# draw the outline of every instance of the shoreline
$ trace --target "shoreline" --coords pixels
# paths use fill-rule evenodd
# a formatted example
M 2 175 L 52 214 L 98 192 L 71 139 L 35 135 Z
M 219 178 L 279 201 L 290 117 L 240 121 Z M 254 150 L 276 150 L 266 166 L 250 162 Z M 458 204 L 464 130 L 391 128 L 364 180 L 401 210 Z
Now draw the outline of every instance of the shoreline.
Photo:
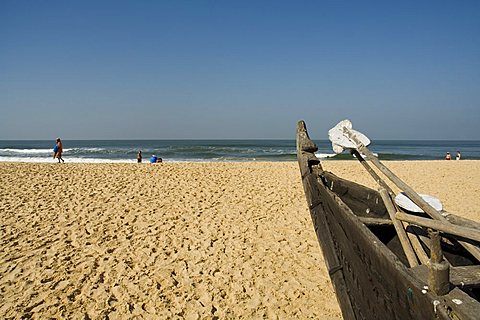
M 0 163 L 0 218 L 2 230 L 0 261 L 0 313 L 6 317 L 74 318 L 83 317 L 183 317 L 192 319 L 216 316 L 220 318 L 258 317 L 301 318 L 342 318 L 313 228 L 296 162 L 236 162 L 174 163 L 169 161 L 156 165 L 64 163 Z M 411 160 L 407 161 L 389 161 L 386 166 L 418 192 L 430 194 L 440 199 L 447 211 L 476 221 L 480 221 L 480 212 L 471 209 L 480 207 L 480 160 Z M 344 178 L 372 187 L 376 185 L 357 160 L 321 161 L 324 169 Z
M 164 163 L 176 164 L 177 163 L 181 164 L 196 163 L 293 163 L 297 163 L 297 159 L 287 160 L 252 160 L 250 159 L 244 160 L 171 160 L 162 158 Z M 65 164 L 138 164 L 136 159 L 101 159 L 97 158 L 93 159 L 84 158 L 72 160 L 68 158 L 66 158 Z M 468 159 L 456 160 L 434 159 L 436 160 L 428 159 L 380 159 L 381 161 L 386 163 L 399 162 L 474 162 L 480 162 L 480 159 Z M 41 161 L 29 159 L 25 160 L 4 160 L 0 158 L 0 164 L 48 164 L 59 162 L 50 158 L 41 158 Z M 356 158 L 348 159 L 336 159 L 328 157 L 329 158 L 319 158 L 321 163 L 330 162 L 357 162 Z M 148 159 L 146 159 L 139 164 L 150 164 Z

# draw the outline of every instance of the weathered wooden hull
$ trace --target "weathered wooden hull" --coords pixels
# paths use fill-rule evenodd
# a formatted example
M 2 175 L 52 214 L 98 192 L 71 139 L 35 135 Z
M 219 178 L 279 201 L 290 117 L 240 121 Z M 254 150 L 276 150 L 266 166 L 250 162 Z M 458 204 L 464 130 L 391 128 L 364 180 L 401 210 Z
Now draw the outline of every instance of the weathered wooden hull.
M 344 317 L 346 319 L 429 319 L 457 317 L 461 319 L 474 319 L 480 312 L 479 302 L 458 289 L 451 290 L 449 294 L 439 297 L 424 288 L 427 284 L 426 276 L 419 276 L 426 266 L 408 268 L 401 253 L 395 254 L 392 250 L 396 245 L 395 237 L 386 233 L 385 238 L 381 239 L 375 234 L 360 220 L 365 218 L 371 221 L 388 221 L 388 214 L 378 192 L 339 178 L 330 173 L 324 172 L 319 161 L 314 155 L 316 147 L 309 138 L 303 120 L 297 126 L 297 153 L 304 189 L 316 234 L 323 252 L 325 262 Z M 460 299 L 464 305 L 460 307 L 451 300 L 455 298 Z

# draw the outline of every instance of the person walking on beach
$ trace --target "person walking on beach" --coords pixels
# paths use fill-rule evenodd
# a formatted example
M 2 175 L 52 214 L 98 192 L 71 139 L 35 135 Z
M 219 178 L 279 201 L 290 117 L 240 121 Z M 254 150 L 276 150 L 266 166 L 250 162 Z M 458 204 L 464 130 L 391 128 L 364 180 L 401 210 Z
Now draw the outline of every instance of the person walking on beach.
M 451 160 L 451 157 L 450 152 L 447 152 L 445 158 L 445 160 Z
M 58 159 L 58 163 L 63 162 L 64 162 L 64 159 L 62 157 L 63 149 L 63 145 L 60 138 L 57 138 L 56 140 L 56 144 L 54 148 L 54 158 Z
M 139 150 L 137 156 L 137 163 L 141 163 L 142 161 L 142 154 L 141 150 Z
M 457 151 L 456 160 L 460 160 L 461 159 L 461 155 L 460 151 Z

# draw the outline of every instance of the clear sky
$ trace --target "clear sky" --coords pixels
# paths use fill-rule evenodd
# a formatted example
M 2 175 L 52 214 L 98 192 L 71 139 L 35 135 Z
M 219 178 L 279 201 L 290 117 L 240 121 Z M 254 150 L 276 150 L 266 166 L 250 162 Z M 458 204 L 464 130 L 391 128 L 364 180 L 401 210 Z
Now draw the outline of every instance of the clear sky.
M 65 139 L 225 139 L 236 138 L 295 139 L 296 121 L 305 119 L 312 138 L 326 139 L 328 130 L 343 118 L 351 119 L 356 129 L 375 139 L 480 139 L 480 1 L 179 1 L 1 1 L 0 6 L 0 139 L 50 139 L 60 136 Z

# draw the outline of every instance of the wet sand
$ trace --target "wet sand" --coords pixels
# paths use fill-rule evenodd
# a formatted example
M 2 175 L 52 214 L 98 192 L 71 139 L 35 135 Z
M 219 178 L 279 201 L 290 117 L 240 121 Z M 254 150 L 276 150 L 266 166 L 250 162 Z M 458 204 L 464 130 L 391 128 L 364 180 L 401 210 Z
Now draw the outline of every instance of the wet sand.
M 38 319 L 53 317 L 82 319 L 111 318 L 221 318 L 342 318 L 314 231 L 306 204 L 297 163 L 284 163 L 165 163 L 157 165 L 141 164 L 38 164 L 0 163 L 0 314 L 4 318 L 32 317 Z M 431 194 L 441 199 L 446 210 L 474 220 L 480 221 L 480 161 L 410 161 L 406 162 L 386 162 L 387 166 L 419 192 Z M 342 177 L 374 187 L 374 182 L 356 161 L 325 161 L 324 168 Z

